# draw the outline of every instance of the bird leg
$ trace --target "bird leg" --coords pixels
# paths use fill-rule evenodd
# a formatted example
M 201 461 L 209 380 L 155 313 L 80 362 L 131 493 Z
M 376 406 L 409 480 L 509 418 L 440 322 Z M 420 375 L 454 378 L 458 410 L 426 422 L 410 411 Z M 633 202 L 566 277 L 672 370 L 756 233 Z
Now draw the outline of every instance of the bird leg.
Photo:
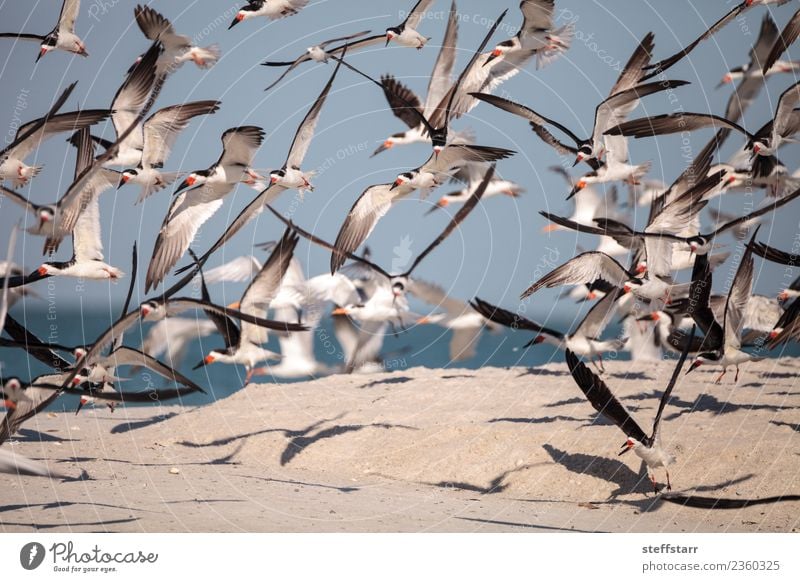
M 653 485 L 654 493 L 659 493 L 659 491 L 654 473 L 649 475 L 652 485 Z
M 601 373 L 605 373 L 604 363 L 603 360 L 602 355 L 600 352 L 597 357 L 600 363 L 600 367 L 597 369 L 599 369 Z
M 670 480 L 669 473 L 665 468 L 667 483 L 667 490 L 670 491 L 672 490 Z
M 740 366 L 736 365 L 735 383 L 736 384 L 738 384 L 739 372 L 739 367 Z
M 727 370 L 724 368 L 721 374 L 716 378 L 715 383 L 716 384 L 718 385 L 721 384 L 722 379 L 725 375 Z

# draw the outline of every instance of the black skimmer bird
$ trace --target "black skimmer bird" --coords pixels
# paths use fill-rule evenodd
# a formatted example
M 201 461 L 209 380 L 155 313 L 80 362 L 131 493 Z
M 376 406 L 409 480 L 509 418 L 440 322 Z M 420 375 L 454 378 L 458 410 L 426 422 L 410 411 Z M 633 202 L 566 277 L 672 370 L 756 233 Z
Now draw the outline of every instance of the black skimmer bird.
M 458 16 L 456 12 L 455 0 L 453 0 L 443 41 L 429 80 L 424 106 L 419 97 L 410 89 L 390 75 L 384 75 L 380 80 L 387 100 L 395 116 L 408 126 L 408 130 L 394 134 L 385 139 L 381 145 L 372 155 L 374 156 L 395 146 L 430 141 L 431 137 L 426 126 L 421 120 L 421 116 L 429 119 L 444 97 L 450 87 L 451 78 L 455 62 L 458 34 Z
M 780 56 L 795 42 L 800 34 L 800 9 L 792 17 L 776 39 L 770 48 L 767 56 L 760 61 L 761 67 L 761 71 L 764 77 L 779 72 L 793 72 L 797 70 L 800 65 L 797 61 L 779 61 Z
M 263 16 L 271 20 L 277 20 L 286 17 L 296 15 L 308 4 L 309 0 L 248 0 L 248 4 L 239 10 L 228 28 L 229 30 L 242 21 L 258 17 Z
M 431 38 L 421 35 L 417 30 L 425 13 L 430 7 L 434 0 L 418 0 L 404 21 L 398 25 L 386 29 L 386 46 L 393 41 L 402 46 L 411 48 L 422 49 Z
M 302 198 L 306 190 L 314 191 L 310 182 L 314 172 L 305 172 L 301 168 L 312 142 L 322 109 L 343 61 L 340 60 L 322 91 L 298 127 L 288 153 L 286 160 L 281 168 L 269 173 L 269 182 L 251 202 L 244 208 L 210 249 L 200 257 L 199 264 L 203 265 L 211 255 L 220 248 L 242 228 L 262 212 L 265 206 L 275 200 L 287 189 L 296 189 Z M 178 270 L 178 274 L 194 267 L 190 265 Z
M 758 227 L 741 260 L 726 300 L 722 325 L 717 321 L 710 306 L 710 296 L 711 278 L 710 273 L 701 279 L 695 278 L 694 272 L 690 300 L 690 310 L 695 320 L 705 333 L 707 341 L 702 352 L 698 354 L 686 374 L 705 364 L 714 364 L 723 367 L 722 373 L 716 378 L 715 383 L 720 384 L 730 365 L 736 368 L 735 382 L 738 382 L 740 364 L 762 359 L 743 351 L 741 337 L 745 319 L 745 312 L 752 293 L 754 261 L 752 255 L 752 246 L 758 231 Z
M 490 162 L 508 157 L 514 153 L 506 149 L 467 145 L 447 145 L 438 154 L 434 153 L 427 162 L 418 168 L 399 175 L 393 183 L 371 185 L 360 195 L 351 208 L 341 227 L 335 243 L 335 250 L 331 258 L 331 273 L 336 272 L 343 264 L 349 254 L 357 250 L 370 235 L 382 216 L 386 214 L 395 202 L 407 196 L 417 189 L 428 190 L 435 187 L 454 170 L 469 162 Z
M 393 81 L 385 84 L 378 81 L 338 57 L 332 57 L 341 61 L 345 66 L 374 84 L 380 87 L 391 103 L 395 103 L 393 110 L 404 107 L 411 123 L 410 118 L 415 116 L 418 124 L 422 124 L 431 142 L 435 155 L 439 153 L 448 143 L 454 141 L 448 139 L 448 131 L 450 120 L 457 116 L 454 107 L 461 97 L 464 84 L 475 69 L 481 57 L 481 53 L 497 28 L 502 22 L 508 11 L 504 11 L 488 31 L 472 58 L 454 84 L 449 88 L 440 101 L 431 112 L 430 120 L 424 115 L 422 109 L 414 104 L 414 98 L 404 86 L 398 84 Z
M 731 129 L 738 131 L 747 138 L 746 149 L 752 153 L 753 173 L 758 177 L 769 176 L 778 164 L 777 151 L 784 144 L 790 141 L 800 129 L 800 110 L 794 109 L 800 100 L 800 80 L 784 91 L 778 101 L 774 117 L 753 134 L 749 132 L 735 122 L 713 114 L 693 113 L 686 112 L 666 114 L 624 122 L 607 130 L 604 135 L 618 135 L 639 138 L 670 134 L 679 132 L 684 133 L 704 128 Z
M 647 434 L 630 415 L 626 408 L 614 395 L 604 381 L 594 374 L 586 365 L 582 363 L 572 351 L 567 350 L 566 357 L 568 367 L 576 383 L 594 409 L 610 420 L 626 434 L 627 438 L 619 455 L 631 450 L 645 462 L 655 493 L 659 492 L 655 477 L 654 470 L 662 467 L 666 470 L 667 490 L 671 490 L 668 466 L 675 462 L 675 458 L 664 449 L 661 440 L 659 430 L 661 418 L 669 400 L 687 356 L 689 350 L 685 348 L 663 393 L 654 419 L 651 434 Z
M 454 204 L 466 202 L 481 183 L 486 170 L 485 164 L 475 163 L 467 163 L 452 175 L 452 180 L 463 184 L 464 188 L 444 194 L 426 214 L 430 214 L 438 209 L 447 208 Z M 513 198 L 521 196 L 525 191 L 522 186 L 512 181 L 495 176 L 489 184 L 483 197 L 484 199 L 499 195 L 503 195 Z
M 407 290 L 411 295 L 428 304 L 443 308 L 445 313 L 432 313 L 417 320 L 416 324 L 435 324 L 452 331 L 452 337 L 449 344 L 450 362 L 456 362 L 471 359 L 477 354 L 477 345 L 484 328 L 494 331 L 500 328 L 488 319 L 468 303 L 451 297 L 438 285 L 415 278 L 409 281 Z
M 49 52 L 56 49 L 88 57 L 84 42 L 75 34 L 75 24 L 80 8 L 80 0 L 63 0 L 58 22 L 52 30 L 45 35 L 41 35 L 26 33 L 0 33 L 0 38 L 10 38 L 40 42 L 40 51 L 37 57 L 36 61 Z
M 229 129 L 222 134 L 223 151 L 218 161 L 205 170 L 191 172 L 176 190 L 176 195 L 167 213 L 156 241 L 146 278 L 145 287 L 146 292 L 158 285 L 190 246 L 198 230 L 223 204 L 224 197 L 232 191 L 239 182 L 250 183 L 262 178 L 250 168 L 254 157 L 264 138 L 264 130 L 255 126 L 242 126 Z
M 25 185 L 40 172 L 42 166 L 28 166 L 24 160 L 32 154 L 40 145 L 43 141 L 63 132 L 74 132 L 80 129 L 103 121 L 110 115 L 112 111 L 98 109 L 77 111 L 66 113 L 56 113 L 55 109 L 51 108 L 50 112 L 43 117 L 23 124 L 18 128 L 14 141 L 0 152 L 0 180 L 10 180 L 14 188 L 19 188 Z M 71 92 L 76 84 L 72 84 L 65 91 L 59 99 L 59 107 Z
M 602 354 L 606 352 L 616 352 L 622 349 L 626 343 L 624 339 L 599 340 L 603 331 L 609 322 L 619 297 L 619 290 L 614 290 L 606 295 L 590 308 L 585 317 L 572 333 L 566 334 L 544 326 L 517 313 L 513 313 L 477 298 L 470 303 L 477 312 L 490 321 L 514 330 L 521 329 L 537 334 L 524 347 L 545 343 L 589 357 L 600 373 L 604 372 Z
M 646 270 L 639 268 L 640 259 L 635 261 L 635 272 L 630 272 L 608 255 L 596 251 L 583 253 L 547 274 L 524 291 L 521 298 L 526 298 L 542 288 L 567 284 L 571 285 L 591 283 L 600 279 L 647 299 L 668 301 L 677 287 L 672 280 L 673 245 L 679 238 L 671 233 L 682 229 L 703 207 L 703 196 L 723 178 L 720 172 L 702 180 L 679 197 L 652 213 L 645 231 L 651 233 L 643 238 L 644 255 Z M 600 218 L 594 220 L 600 228 L 581 225 L 547 214 L 547 218 L 579 231 L 611 236 L 627 248 L 641 248 L 642 240 L 635 240 L 639 234 L 618 222 Z
M 620 236 L 654 238 L 687 244 L 693 254 L 704 255 L 713 249 L 716 238 L 728 231 L 755 220 L 764 215 L 774 211 L 796 199 L 800 194 L 800 188 L 785 197 L 775 200 L 770 200 L 757 209 L 745 215 L 735 218 L 716 227 L 714 231 L 707 233 L 699 233 L 694 235 L 680 236 L 672 233 L 665 229 L 660 232 L 640 232 L 631 230 L 624 226 L 620 229 L 620 224 L 607 221 L 600 220 L 601 227 L 605 228 L 607 234 L 611 236 Z M 705 180 L 713 180 L 715 175 L 713 175 Z
M 188 61 L 192 61 L 199 69 L 206 69 L 211 67 L 220 59 L 220 50 L 218 45 L 203 47 L 196 46 L 191 37 L 177 34 L 171 22 L 160 13 L 148 6 L 137 5 L 134 10 L 134 15 L 137 23 L 142 32 L 147 39 L 160 42 L 164 49 L 158 60 L 158 71 L 159 75 L 172 73 Z
M 184 130 L 192 119 L 198 116 L 214 114 L 219 108 L 222 102 L 212 100 L 187 103 L 164 108 L 151 115 L 141 126 L 141 141 L 135 149 L 140 150 L 140 159 L 137 165 L 121 172 L 118 188 L 127 183 L 141 185 L 141 191 L 136 204 L 143 201 L 152 194 L 159 191 L 176 180 L 180 176 L 180 172 L 165 172 L 161 170 L 180 132 Z
M 44 374 L 35 378 L 29 383 L 25 383 L 18 378 L 14 377 L 7 379 L 2 387 L 2 401 L 8 410 L 0 422 L 0 444 L 5 442 L 18 431 L 22 424 L 52 403 L 59 395 L 58 388 L 67 376 L 68 372 L 51 374 Z
M 681 50 L 673 55 L 656 63 L 650 64 L 644 68 L 649 71 L 647 78 L 651 78 L 660 74 L 668 69 L 688 55 L 703 41 L 709 38 L 728 24 L 737 19 L 746 11 L 751 8 L 757 6 L 782 6 L 791 0 L 743 0 L 723 16 L 691 43 Z
M 643 65 L 649 62 L 653 46 L 653 33 L 648 33 L 637 47 L 612 88 L 608 97 L 596 107 L 592 135 L 586 139 L 582 139 L 562 124 L 546 117 L 527 107 L 504 98 L 484 93 L 473 93 L 473 97 L 525 119 L 546 143 L 562 154 L 571 154 L 575 156 L 575 164 L 583 161 L 590 165 L 593 170 L 598 170 L 602 164 L 601 159 L 608 148 L 605 143 L 604 132 L 624 120 L 637 105 L 642 97 L 689 84 L 685 81 L 672 81 L 656 82 L 640 85 Z M 556 139 L 543 126 L 548 125 L 555 127 L 564 133 L 575 143 L 574 147 L 563 143 Z
M 569 49 L 574 33 L 574 27 L 571 23 L 554 30 L 553 14 L 555 9 L 555 0 L 522 0 L 518 6 L 523 16 L 523 22 L 518 33 L 513 37 L 498 44 L 488 57 L 484 66 L 497 59 L 502 59 L 511 54 L 522 52 L 530 52 L 536 55 L 537 63 L 537 68 L 543 68 Z
M 205 358 L 196 368 L 214 363 L 241 364 L 245 366 L 247 373 L 244 384 L 248 383 L 254 374 L 262 374 L 264 370 L 257 368 L 258 364 L 268 360 L 280 359 L 280 355 L 261 347 L 268 339 L 265 328 L 242 322 L 240 329 L 227 318 L 212 318 L 225 341 L 225 348 L 211 350 Z M 276 245 L 267 261 L 249 284 L 239 301 L 229 306 L 244 313 L 255 316 L 260 313 L 264 313 L 270 309 L 273 299 L 277 296 L 284 276 L 289 266 L 299 238 L 291 229 L 287 228 L 281 241 Z
M 372 31 L 363 31 L 354 34 L 327 40 L 306 49 L 306 51 L 293 61 L 286 62 L 282 61 L 267 61 L 262 63 L 263 66 L 276 67 L 286 67 L 285 71 L 272 83 L 264 91 L 269 91 L 282 81 L 289 73 L 302 63 L 310 61 L 321 63 L 327 63 L 332 55 L 341 56 L 344 51 L 352 52 L 357 49 L 381 43 L 379 42 L 386 36 L 380 35 L 364 38 L 356 42 L 349 42 L 355 39 L 360 39 Z M 340 42 L 344 42 L 346 44 L 327 50 L 327 46 Z
M 176 368 L 180 366 L 192 341 L 196 339 L 206 337 L 216 332 L 216 325 L 211 320 L 192 318 L 170 317 L 158 322 L 149 329 L 140 346 L 140 351 L 156 358 L 163 356 L 163 360 L 171 367 Z

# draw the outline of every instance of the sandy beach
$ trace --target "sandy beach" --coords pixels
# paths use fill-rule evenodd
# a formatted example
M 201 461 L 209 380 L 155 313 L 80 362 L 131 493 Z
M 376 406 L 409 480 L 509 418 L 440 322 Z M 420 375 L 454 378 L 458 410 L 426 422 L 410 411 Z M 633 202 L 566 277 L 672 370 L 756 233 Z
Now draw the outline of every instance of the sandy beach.
M 566 531 L 611 532 L 792 532 L 800 528 L 800 501 L 730 510 L 693 509 L 664 502 L 654 496 L 643 465 L 635 455 L 616 456 L 625 437 L 592 410 L 562 363 L 531 369 L 435 370 L 420 368 L 375 375 L 338 375 L 295 385 L 253 384 L 227 398 L 201 408 L 169 406 L 119 409 L 112 414 L 103 406 L 80 414 L 44 412 L 25 425 L 10 449 L 33 459 L 47 460 L 52 470 L 79 478 L 64 481 L 1 475 L 0 484 L 4 493 L 0 516 L 1 531 L 251 532 L 421 532 Z M 678 459 L 671 469 L 673 490 L 707 496 L 748 499 L 800 493 L 800 392 L 797 388 L 800 360 L 787 358 L 748 364 L 734 386 L 731 372 L 720 387 L 713 384 L 716 368 L 700 369 L 681 379 L 663 416 L 663 443 Z M 675 362 L 671 361 L 652 366 L 609 361 L 604 379 L 648 431 L 662 390 Z

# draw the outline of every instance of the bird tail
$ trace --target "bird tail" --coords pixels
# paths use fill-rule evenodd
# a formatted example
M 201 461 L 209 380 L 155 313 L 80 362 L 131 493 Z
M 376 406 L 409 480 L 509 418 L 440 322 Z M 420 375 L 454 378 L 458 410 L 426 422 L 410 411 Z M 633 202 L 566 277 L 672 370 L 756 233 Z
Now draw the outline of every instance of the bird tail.
M 548 46 L 537 52 L 536 59 L 536 68 L 539 69 L 546 67 L 569 49 L 571 45 L 575 32 L 574 25 L 570 23 L 548 34 L 546 38 L 548 42 Z
M 38 165 L 40 166 L 24 166 L 18 175 L 12 180 L 14 188 L 19 188 L 25 185 L 29 181 L 35 177 L 39 174 L 43 167 L 44 166 Z
M 198 67 L 202 69 L 208 69 L 215 65 L 220 58 L 221 52 L 219 45 L 215 44 L 205 47 L 193 47 L 192 52 L 193 60 Z

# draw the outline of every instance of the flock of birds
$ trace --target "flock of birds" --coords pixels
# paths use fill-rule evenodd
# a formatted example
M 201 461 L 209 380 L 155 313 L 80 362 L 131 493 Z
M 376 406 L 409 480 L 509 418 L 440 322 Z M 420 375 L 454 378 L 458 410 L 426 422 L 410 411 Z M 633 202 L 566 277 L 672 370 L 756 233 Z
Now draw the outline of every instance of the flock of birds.
M 778 155 L 800 130 L 800 82 L 793 81 L 777 101 L 773 117 L 754 133 L 741 125 L 742 116 L 770 77 L 796 78 L 800 63 L 783 56 L 800 32 L 800 10 L 780 32 L 767 10 L 748 62 L 725 73 L 721 84 L 736 84 L 725 112 L 718 114 L 682 112 L 629 120 L 642 98 L 683 89 L 687 82 L 668 78 L 665 72 L 724 26 L 757 6 L 780 6 L 792 0 L 744 0 L 678 54 L 653 63 L 654 34 L 644 34 L 606 98 L 597 105 L 591 136 L 584 137 L 524 104 L 493 94 L 500 85 L 535 61 L 537 68 L 550 65 L 571 48 L 573 25 L 555 27 L 555 0 L 522 0 L 519 33 L 487 49 L 508 11 L 501 13 L 464 68 L 455 71 L 459 17 L 453 0 L 424 100 L 391 74 L 376 77 L 353 66 L 350 57 L 361 50 L 391 45 L 428 50 L 421 27 L 435 0 L 418 0 L 403 21 L 374 36 L 368 30 L 318 43 L 293 60 L 262 63 L 283 70 L 269 90 L 307 62 L 330 63 L 331 74 L 298 128 L 281 167 L 262 176 L 251 164 L 266 135 L 259 126 L 235 126 L 221 134 L 222 153 L 208 168 L 189 172 L 164 170 L 177 136 L 197 117 L 215 114 L 222 104 L 215 100 L 180 103 L 151 112 L 169 75 L 188 62 L 207 69 L 221 58 L 217 46 L 198 47 L 152 7 L 138 5 L 133 16 L 150 46 L 133 63 L 108 108 L 60 112 L 75 84 L 61 93 L 46 114 L 21 126 L 14 141 L 0 152 L 1 193 L 28 214 L 32 223 L 21 236 L 43 237 L 45 254 L 56 254 L 65 238 L 72 239 L 72 257 L 65 261 L 47 260 L 31 274 L 10 262 L 17 233 L 10 235 L 8 261 L 2 264 L 2 347 L 22 349 L 54 370 L 27 382 L 15 377 L 2 379 L 2 396 L 7 412 L 0 425 L 0 444 L 63 393 L 78 394 L 81 404 L 164 401 L 204 389 L 177 370 L 191 340 L 218 332 L 225 345 L 209 352 L 196 368 L 217 362 L 244 365 L 248 383 L 254 375 L 312 376 L 335 372 L 380 369 L 380 350 L 386 332 L 418 323 L 437 324 L 452 329 L 451 360 L 471 358 L 482 330 L 505 327 L 532 332 L 528 345 L 550 343 L 563 349 L 573 378 L 594 407 L 615 422 L 627 437 L 622 451 L 634 450 L 653 471 L 674 461 L 660 445 L 658 422 L 686 359 L 693 355 L 687 373 L 702 365 L 720 368 L 719 383 L 728 370 L 763 356 L 766 350 L 800 338 L 800 279 L 773 298 L 752 294 L 755 258 L 793 266 L 797 255 L 758 241 L 756 222 L 800 196 L 800 174 L 782 163 Z M 516 153 L 503 147 L 476 144 L 471 131 L 452 131 L 450 124 L 483 102 L 523 119 L 560 158 L 588 167 L 578 179 L 559 166 L 576 206 L 570 218 L 541 212 L 551 224 L 544 230 L 570 230 L 598 236 L 598 249 L 580 253 L 531 284 L 521 295 L 522 301 L 546 287 L 569 286 L 564 296 L 595 303 L 572 332 L 557 331 L 479 298 L 467 302 L 448 297 L 440 286 L 414 277 L 415 268 L 467 218 L 476 205 L 492 196 L 520 196 L 522 187 L 496 175 L 496 164 Z M 353 203 L 334 242 L 326 242 L 269 206 L 286 190 L 312 191 L 313 172 L 302 168 L 327 98 L 343 68 L 369 81 L 384 93 L 392 112 L 407 128 L 386 138 L 373 155 L 416 142 L 431 144 L 430 156 L 419 166 L 366 189 Z M 129 293 L 120 317 L 90 344 L 69 347 L 42 341 L 13 318 L 8 310 L 43 278 L 119 279 L 124 271 L 103 261 L 98 198 L 103 191 L 134 184 L 141 188 L 139 202 L 179 180 L 149 260 L 143 291 L 155 295 L 131 310 L 139 254 L 134 244 Z M 450 180 L 459 189 L 441 197 L 432 210 L 461 204 L 445 228 L 403 273 L 390 272 L 373 262 L 364 244 L 394 203 L 419 190 L 423 197 Z M 630 350 L 633 359 L 656 359 L 663 349 L 680 355 L 648 436 L 602 380 L 604 352 Z M 647 178 L 651 164 L 630 164 L 627 141 L 713 127 L 716 135 L 669 186 Z M 25 162 L 43 140 L 64 132 L 77 152 L 74 181 L 55 203 L 35 202 L 17 190 L 35 179 L 40 169 Z M 281 240 L 265 245 L 269 259 L 244 256 L 205 272 L 206 261 L 266 208 L 286 225 Z M 80 0 L 64 0 L 58 24 L 48 34 L 4 33 L 0 37 L 40 42 L 39 58 L 57 49 L 87 57 L 86 44 L 74 33 Z M 200 227 L 223 206 L 227 195 L 242 182 L 258 193 L 202 255 L 191 248 Z M 704 231 L 700 215 L 713 198 L 744 190 L 764 190 L 764 203 L 746 215 L 710 214 L 716 225 Z M 343 369 L 331 369 L 315 360 L 313 332 L 329 309 L 345 355 Z M 260 15 L 274 20 L 299 14 L 309 0 L 253 0 L 239 10 L 229 28 Z M 172 382 L 174 389 L 117 391 L 118 367 L 144 366 Z M 712 295 L 713 272 L 730 254 L 718 250 L 726 233 L 740 241 L 739 264 L 727 295 Z M 330 251 L 330 272 L 309 278 L 293 254 L 301 238 Z M 226 307 L 214 303 L 206 286 L 224 281 L 250 281 L 240 300 Z M 629 188 L 629 206 L 650 206 L 647 226 L 638 230 L 619 209 L 616 184 Z M 154 322 L 140 349 L 124 345 L 124 333 L 141 322 Z M 92 136 L 91 127 L 110 118 L 116 133 L 114 141 Z M 730 139 L 742 144 L 733 160 L 714 162 L 721 146 Z M 409 310 L 409 294 L 444 311 L 419 315 Z M 620 335 L 602 338 L 608 323 L 617 316 L 624 325 Z M 280 336 L 281 354 L 265 349 L 268 331 Z M 163 282 L 183 259 L 179 280 L 167 288 Z M 193 281 L 201 288 L 201 298 L 180 294 Z M 176 317 L 185 311 L 203 312 L 207 319 Z M 677 283 L 676 273 L 691 269 L 690 281 Z M 595 187 L 614 184 L 606 194 Z

